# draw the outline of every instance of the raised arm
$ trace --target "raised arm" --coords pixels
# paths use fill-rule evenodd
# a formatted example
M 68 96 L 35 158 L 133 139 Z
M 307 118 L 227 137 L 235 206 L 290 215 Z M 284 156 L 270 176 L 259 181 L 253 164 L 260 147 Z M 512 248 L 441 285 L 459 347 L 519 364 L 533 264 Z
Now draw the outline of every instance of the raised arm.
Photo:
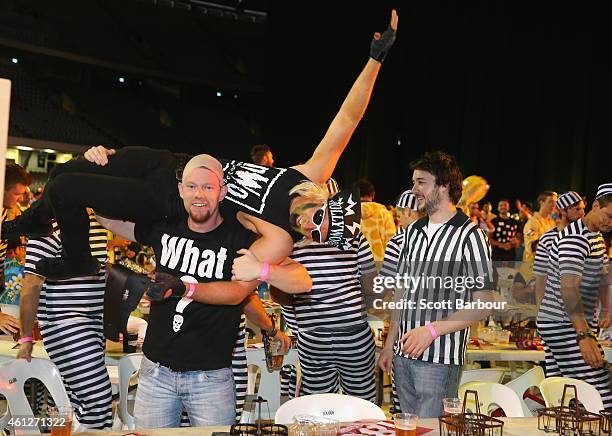
M 378 73 L 385 57 L 394 42 L 398 21 L 398 14 L 392 9 L 389 27 L 383 34 L 375 33 L 371 44 L 370 57 L 365 66 L 351 88 L 340 109 L 333 120 L 323 138 L 315 150 L 311 158 L 306 163 L 293 167 L 311 180 L 318 183 L 324 183 L 332 174 L 341 155 L 364 114 L 369 102 Z

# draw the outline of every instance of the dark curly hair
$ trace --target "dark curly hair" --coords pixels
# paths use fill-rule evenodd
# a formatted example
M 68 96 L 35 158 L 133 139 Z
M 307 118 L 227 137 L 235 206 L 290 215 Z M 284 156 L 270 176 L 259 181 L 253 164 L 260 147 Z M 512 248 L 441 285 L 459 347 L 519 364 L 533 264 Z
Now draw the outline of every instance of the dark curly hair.
M 418 170 L 426 171 L 435 176 L 435 183 L 439 186 L 448 186 L 449 196 L 454 205 L 458 203 L 462 194 L 462 176 L 458 165 L 454 157 L 441 151 L 426 152 L 423 156 L 410 164 L 411 171 Z

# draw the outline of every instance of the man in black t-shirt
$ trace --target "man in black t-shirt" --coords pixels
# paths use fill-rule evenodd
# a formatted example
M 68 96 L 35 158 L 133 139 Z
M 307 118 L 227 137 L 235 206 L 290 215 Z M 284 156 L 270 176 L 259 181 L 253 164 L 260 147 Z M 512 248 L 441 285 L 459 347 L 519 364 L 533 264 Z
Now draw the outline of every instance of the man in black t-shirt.
M 492 257 L 493 261 L 514 261 L 516 248 L 520 244 L 520 240 L 517 234 L 518 226 L 518 221 L 512 218 L 509 213 L 510 207 L 508 199 L 501 199 L 498 204 L 498 209 L 499 215 L 491 221 L 494 227 L 493 231 L 489 236 L 490 241 L 492 248 Z
M 219 204 L 226 194 L 221 163 L 208 155 L 198 155 L 186 164 L 178 189 L 189 217 L 175 222 L 137 223 L 100 219 L 101 223 L 116 234 L 153 247 L 157 261 L 155 282 L 146 293 L 152 301 L 147 336 L 143 345 L 144 358 L 142 363 L 134 413 L 136 427 L 141 428 L 178 427 L 182 408 L 186 411 L 193 426 L 228 425 L 234 423 L 235 409 L 235 387 L 231 369 L 232 352 L 238 331 L 242 309 L 240 304 L 258 284 L 254 279 L 266 280 L 281 289 L 296 293 L 310 290 L 311 282 L 304 268 L 287 258 L 282 265 L 271 265 L 257 261 L 257 248 L 246 250 L 255 239 L 255 235 L 241 226 L 233 216 L 223 217 L 220 212 Z M 252 281 L 232 281 L 233 275 L 239 275 Z

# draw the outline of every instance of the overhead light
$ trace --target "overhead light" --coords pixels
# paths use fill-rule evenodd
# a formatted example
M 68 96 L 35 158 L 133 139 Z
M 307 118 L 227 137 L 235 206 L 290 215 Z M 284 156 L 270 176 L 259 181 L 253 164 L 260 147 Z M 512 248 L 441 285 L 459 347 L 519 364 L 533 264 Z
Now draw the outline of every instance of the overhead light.
M 12 63 L 16 64 L 20 61 L 16 58 L 14 57 L 11 59 Z
M 123 77 L 119 77 L 118 80 L 120 83 L 125 83 L 125 78 Z
M 234 96 L 234 99 L 238 99 L 238 94 L 234 94 L 233 98 Z
M 48 148 L 43 150 L 43 151 L 47 153 L 53 154 L 56 153 L 56 150 Z
M 222 95 L 223 94 L 219 91 L 217 91 L 216 94 L 217 97 L 221 97 Z
M 35 150 L 31 147 L 25 146 L 18 146 L 16 147 L 18 150 L 25 151 L 32 151 Z

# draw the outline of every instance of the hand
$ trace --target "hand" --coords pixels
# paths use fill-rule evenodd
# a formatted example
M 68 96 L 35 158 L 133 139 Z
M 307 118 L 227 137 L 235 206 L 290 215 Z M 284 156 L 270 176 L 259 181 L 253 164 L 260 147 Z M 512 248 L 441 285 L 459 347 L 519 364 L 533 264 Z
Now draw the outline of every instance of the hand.
M 604 361 L 603 357 L 597 344 L 596 340 L 591 337 L 583 339 L 579 342 L 579 346 L 582 356 L 587 364 L 593 368 L 599 368 L 603 365 Z
M 84 154 L 84 157 L 87 161 L 92 162 L 100 166 L 104 166 L 108 164 L 108 156 L 116 154 L 116 149 L 108 149 L 101 145 L 100 145 L 89 148 Z
M 281 344 L 280 352 L 284 354 L 287 353 L 291 346 L 291 339 L 285 334 L 279 330 L 274 337 L 274 339 L 280 340 Z
M 14 317 L 8 314 L 2 313 L 0 311 L 0 329 L 6 334 L 11 335 L 20 331 L 20 324 L 18 320 Z
M 240 249 L 237 253 L 243 255 L 235 258 L 232 267 L 232 276 L 231 280 L 236 280 L 247 281 L 258 280 L 261 276 L 263 265 L 253 254 L 249 249 Z
M 150 283 L 144 295 L 151 301 L 159 302 L 171 297 L 177 297 L 181 298 L 185 294 L 186 288 L 185 284 L 178 278 L 170 274 L 161 272 L 157 272 L 155 275 L 155 280 Z
M 28 342 L 20 344 L 18 351 L 17 358 L 20 359 L 24 359 L 30 362 L 32 357 L 33 343 L 34 342 Z
M 413 329 L 404 334 L 400 340 L 402 353 L 410 357 L 417 358 L 428 348 L 433 341 L 432 335 L 428 328 L 424 326 Z
M 599 315 L 598 326 L 603 329 L 609 328 L 610 324 L 610 313 L 609 309 L 601 309 Z
M 371 42 L 370 53 L 370 57 L 381 63 L 383 62 L 395 40 L 398 21 L 398 16 L 394 8 L 391 12 L 391 17 L 388 29 L 384 31 L 382 35 L 378 32 L 375 33 Z
M 378 357 L 377 366 L 387 374 L 391 374 L 393 355 L 393 348 L 383 348 Z

